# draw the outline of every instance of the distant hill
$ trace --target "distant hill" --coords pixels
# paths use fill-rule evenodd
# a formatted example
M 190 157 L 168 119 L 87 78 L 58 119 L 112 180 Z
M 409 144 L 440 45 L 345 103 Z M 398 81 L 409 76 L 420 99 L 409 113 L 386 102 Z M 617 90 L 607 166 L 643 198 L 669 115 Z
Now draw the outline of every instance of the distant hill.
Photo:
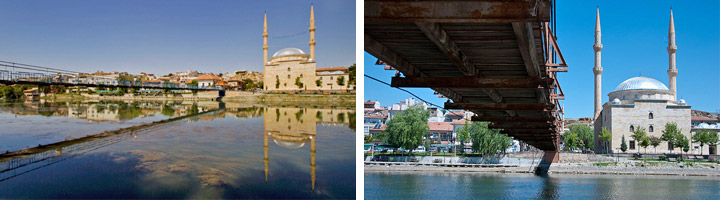
M 703 111 L 697 110 L 692 110 L 691 113 L 692 116 L 699 116 L 711 118 L 716 119 L 718 119 L 718 115 L 711 113 Z

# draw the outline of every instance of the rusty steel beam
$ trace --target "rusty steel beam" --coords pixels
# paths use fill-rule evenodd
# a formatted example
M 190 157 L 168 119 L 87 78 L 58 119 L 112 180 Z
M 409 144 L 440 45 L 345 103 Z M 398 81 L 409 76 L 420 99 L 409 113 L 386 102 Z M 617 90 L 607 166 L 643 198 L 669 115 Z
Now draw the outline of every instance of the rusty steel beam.
M 535 37 L 533 33 L 533 28 L 531 22 L 513 22 L 512 24 L 513 30 L 517 38 L 518 47 L 524 62 L 527 71 L 529 76 L 540 76 L 540 63 L 538 60 L 538 55 L 537 48 L 535 45 Z
M 445 54 L 452 63 L 456 65 L 463 74 L 467 76 L 474 76 L 476 72 L 475 67 L 468 57 L 464 54 L 461 51 L 448 35 L 442 28 L 438 23 L 422 22 L 415 23 L 418 27 L 428 38 L 431 41 Z
M 484 116 L 473 116 L 471 120 L 472 121 L 477 121 L 498 122 L 548 122 L 552 121 L 552 119 L 543 117 L 504 117 Z
M 371 54 L 382 61 L 396 69 L 397 69 L 407 76 L 416 76 L 419 72 L 415 71 L 418 70 L 402 57 L 393 51 L 377 41 L 367 34 L 364 34 L 364 46 L 365 51 Z
M 365 22 L 430 22 L 453 23 L 476 23 L 499 22 L 546 22 L 550 21 L 550 14 L 551 2 L 547 0 L 529 1 L 422 1 L 402 0 L 390 1 L 366 0 L 364 10 Z
M 549 89 L 552 79 L 532 77 L 524 78 L 489 78 L 467 77 L 393 77 L 391 83 L 391 87 L 422 87 L 445 88 L 475 88 L 498 89 L 532 89 L 544 87 Z
M 462 102 L 454 103 L 446 102 L 444 106 L 445 109 L 454 109 L 477 110 L 504 110 L 527 111 L 540 111 L 549 110 L 555 107 L 551 104 L 533 103 L 526 104 L 510 103 L 468 103 Z
M 545 123 L 546 124 L 534 125 L 517 125 L 497 124 L 491 124 L 490 123 L 489 128 L 498 129 L 546 129 L 554 127 L 554 125 Z

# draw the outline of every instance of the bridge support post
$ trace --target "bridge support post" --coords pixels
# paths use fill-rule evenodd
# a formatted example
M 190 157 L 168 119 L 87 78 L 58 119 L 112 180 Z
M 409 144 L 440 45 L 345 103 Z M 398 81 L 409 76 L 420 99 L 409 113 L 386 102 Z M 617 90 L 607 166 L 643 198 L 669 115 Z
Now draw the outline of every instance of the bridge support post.
M 552 163 L 557 163 L 559 159 L 559 152 L 557 151 L 545 151 L 544 154 L 543 158 L 543 162 Z

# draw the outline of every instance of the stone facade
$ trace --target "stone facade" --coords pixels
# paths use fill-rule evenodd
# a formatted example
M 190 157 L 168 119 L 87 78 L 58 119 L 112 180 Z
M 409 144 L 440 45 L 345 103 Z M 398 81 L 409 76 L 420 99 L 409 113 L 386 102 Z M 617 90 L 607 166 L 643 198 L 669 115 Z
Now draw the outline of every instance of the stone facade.
M 315 84 L 319 90 L 344 90 L 353 89 L 353 86 L 348 84 L 349 78 L 349 73 L 348 68 L 342 67 L 336 67 L 332 68 L 322 68 L 316 70 L 316 79 L 321 81 L 320 87 Z M 342 79 L 343 85 L 338 84 L 338 79 Z
M 631 130 L 636 130 L 641 127 L 645 129 L 648 136 L 662 137 L 662 132 L 665 128 L 665 124 L 670 123 L 676 123 L 682 134 L 691 139 L 690 130 L 690 114 L 691 110 L 689 105 L 676 105 L 668 104 L 668 101 L 656 100 L 637 100 L 633 102 L 625 104 L 613 104 L 609 102 L 604 104 L 603 110 L 598 118 L 595 122 L 595 138 L 599 138 L 602 127 L 606 127 L 612 134 L 611 141 L 609 144 L 609 149 L 611 153 L 618 153 L 621 145 L 621 138 L 624 136 L 629 149 L 625 153 L 645 153 L 645 149 L 641 147 L 630 136 L 633 134 Z M 663 142 L 657 147 L 657 151 L 651 146 L 648 147 L 647 153 L 670 153 L 667 142 Z M 602 140 L 595 139 L 595 151 L 604 153 L 605 149 Z M 677 147 L 671 152 L 678 153 L 682 149 Z M 706 145 L 704 152 L 707 153 L 707 147 Z M 649 118 L 652 112 L 652 119 Z M 634 148 L 631 144 L 634 143 Z
M 265 65 L 264 80 L 264 84 L 265 90 L 272 91 L 285 91 L 308 90 L 316 90 L 315 80 L 316 80 L 315 68 L 317 63 L 308 61 L 309 56 L 306 54 L 300 54 L 303 52 L 298 50 L 298 54 L 285 55 L 275 56 L 270 59 L 269 64 Z M 296 85 L 296 81 L 299 78 L 300 83 L 302 83 L 302 87 Z M 281 53 L 282 50 L 275 54 Z

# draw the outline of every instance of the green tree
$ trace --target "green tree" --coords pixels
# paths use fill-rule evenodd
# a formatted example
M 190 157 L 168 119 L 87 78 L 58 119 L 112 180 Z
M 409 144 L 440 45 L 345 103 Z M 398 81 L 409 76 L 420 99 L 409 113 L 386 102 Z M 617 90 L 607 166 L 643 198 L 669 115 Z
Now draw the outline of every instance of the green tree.
M 709 144 L 713 145 L 718 142 L 718 137 L 717 133 L 704 129 L 699 130 L 696 134 L 692 136 L 692 141 L 695 143 L 700 143 L 701 151 L 700 150 L 702 156 L 702 149 L 705 144 Z
M 352 85 L 356 84 L 356 78 L 355 80 L 356 74 L 356 64 L 354 64 L 348 68 L 349 72 L 349 76 L 348 85 Z
M 318 80 L 320 79 L 316 80 L 316 85 L 319 87 L 321 87 L 322 84 L 322 80 Z
M 470 126 L 467 120 L 465 121 L 465 125 L 457 130 L 456 138 L 459 143 L 459 147 L 456 149 L 464 149 L 465 143 L 466 143 L 471 140 L 470 135 L 470 131 L 468 130 L 470 127 Z M 464 151 L 461 152 L 464 154 Z
M 341 86 L 345 85 L 345 80 L 344 76 L 339 76 L 336 80 L 337 84 Z
M 276 89 L 278 89 L 280 85 L 279 78 L 276 78 L 276 85 L 275 83 Z
M 489 123 L 487 122 L 472 122 L 469 129 L 473 152 L 477 152 L 484 156 L 496 154 L 502 152 L 510 146 L 512 146 L 512 139 L 505 135 L 499 133 L 500 129 L 491 129 L 488 127 Z
M 582 141 L 582 145 L 583 144 L 587 144 L 588 148 L 594 150 L 594 146 L 590 144 L 594 144 L 594 138 L 593 131 L 589 126 L 582 124 L 577 123 L 579 124 L 572 124 L 567 128 L 569 128 L 569 132 L 574 133 L 577 135 L 578 139 Z M 580 146 L 581 142 L 578 141 L 578 146 Z
M 624 135 L 623 135 L 621 139 L 621 150 L 622 152 L 626 152 L 628 147 L 627 146 Z
M 430 115 L 429 111 L 418 105 L 411 106 L 407 109 L 397 114 L 387 122 L 387 127 L 384 133 L 386 133 L 386 142 L 396 148 L 398 147 L 409 150 L 412 150 L 422 144 L 422 140 L 423 138 L 429 130 L 427 123 L 427 121 Z
M 609 153 L 609 144 L 611 140 L 612 135 L 610 131 L 606 128 L 608 127 L 602 127 L 601 134 L 599 137 L 604 143 L 604 147 L 606 148 L 606 153 Z
M 567 151 L 571 151 L 579 146 L 579 141 L 580 141 L 578 136 L 577 133 L 575 133 L 568 131 L 569 132 L 565 132 L 562 136 L 562 139 L 565 144 L 565 148 Z
M 662 139 L 658 137 L 654 136 L 649 136 L 650 144 L 650 145 L 654 147 L 655 152 L 656 154 L 656 148 L 662 141 Z
M 302 89 L 303 87 L 303 83 L 301 81 L 300 77 L 296 77 L 295 83 L 296 87 L 297 85 L 299 89 Z
M 680 145 L 678 146 L 681 146 L 683 151 L 686 153 L 690 150 L 690 148 L 689 139 L 685 136 L 683 136 L 680 141 Z M 682 151 L 681 153 L 681 158 L 682 156 Z
M 662 132 L 662 140 L 667 141 L 669 145 L 673 147 L 671 150 L 671 154 L 674 149 L 674 147 L 680 147 L 682 141 L 681 141 L 684 136 L 682 134 L 680 129 L 678 129 L 676 124 L 674 123 L 665 123 L 665 128 Z
M 633 130 L 631 137 L 635 140 L 638 145 L 643 146 L 639 144 L 641 144 L 643 140 L 646 140 L 647 134 L 644 128 L 642 127 L 638 127 L 634 132 Z M 647 141 L 647 145 L 649 145 L 649 141 Z M 646 145 L 645 148 L 647 147 Z

